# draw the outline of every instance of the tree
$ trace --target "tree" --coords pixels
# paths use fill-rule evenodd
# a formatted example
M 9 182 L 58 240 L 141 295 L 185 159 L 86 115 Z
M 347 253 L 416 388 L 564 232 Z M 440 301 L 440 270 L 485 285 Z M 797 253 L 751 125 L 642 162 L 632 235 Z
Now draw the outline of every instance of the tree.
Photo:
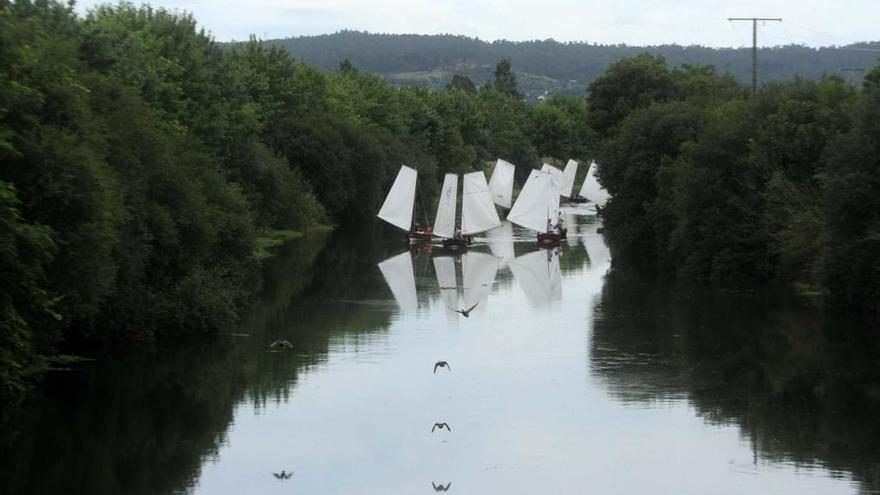
M 521 98 L 521 95 L 518 90 L 516 77 L 512 70 L 510 59 L 501 59 L 496 65 L 494 73 L 494 82 L 493 84 L 496 90 L 508 96 L 515 98 Z
M 53 310 L 53 301 L 46 288 L 45 270 L 57 250 L 52 240 L 50 229 L 44 226 L 26 223 L 20 214 L 21 205 L 11 184 L 0 181 L 0 264 L 0 347 L 0 400 L 19 391 L 42 367 L 44 353 L 50 352 L 55 336 L 49 323 L 58 316 Z
M 447 90 L 456 89 L 463 91 L 469 94 L 475 94 L 477 90 L 475 85 L 472 80 L 465 75 L 456 73 L 450 82 L 447 86 Z
M 647 107 L 654 103 L 666 101 L 674 95 L 673 79 L 663 58 L 644 53 L 637 56 L 621 60 L 611 65 L 604 75 L 592 82 L 589 87 L 587 101 L 590 111 L 589 124 L 600 137 L 609 137 L 625 118 L 634 110 Z

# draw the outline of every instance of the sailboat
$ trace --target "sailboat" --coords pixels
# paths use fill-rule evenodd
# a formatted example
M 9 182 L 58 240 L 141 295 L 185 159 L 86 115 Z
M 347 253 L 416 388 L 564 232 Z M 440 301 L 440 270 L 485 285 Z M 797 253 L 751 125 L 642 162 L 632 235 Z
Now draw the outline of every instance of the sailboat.
M 594 203 L 598 214 L 607 202 L 609 196 L 607 192 L 598 182 L 596 178 L 597 170 L 597 166 L 595 162 L 591 162 L 583 184 L 579 192 L 579 196 Z
M 455 226 L 457 203 L 458 177 L 456 174 L 445 174 L 435 221 L 434 235 L 444 238 L 443 243 L 444 247 L 451 250 L 464 249 L 471 241 L 473 235 L 500 226 L 500 221 L 492 201 L 491 195 L 483 172 L 471 172 L 463 175 L 461 228 L 457 234 Z
M 509 210 L 511 208 L 515 169 L 514 165 L 504 160 L 499 158 L 496 163 L 489 181 L 488 186 L 491 193 L 493 202 L 497 205 Z
M 431 227 L 413 226 L 412 220 L 418 176 L 416 170 L 405 165 L 402 165 L 394 182 L 377 216 L 389 223 L 407 232 L 409 243 L 430 242 L 432 236 Z
M 561 175 L 557 175 L 551 171 L 532 170 L 522 190 L 507 217 L 513 223 L 537 232 L 537 241 L 543 245 L 553 245 L 558 244 L 561 238 L 560 233 L 552 232 L 551 228 L 559 223 L 559 219 L 560 183 L 558 179 Z

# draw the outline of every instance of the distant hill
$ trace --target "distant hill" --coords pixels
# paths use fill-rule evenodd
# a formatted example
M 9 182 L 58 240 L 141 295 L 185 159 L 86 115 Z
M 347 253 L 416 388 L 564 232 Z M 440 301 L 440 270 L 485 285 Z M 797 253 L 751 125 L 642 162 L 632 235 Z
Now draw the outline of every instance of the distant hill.
M 699 46 L 664 45 L 656 46 L 600 45 L 580 42 L 561 43 L 552 40 L 520 42 L 499 41 L 489 42 L 463 36 L 446 35 L 379 34 L 355 31 L 342 31 L 335 34 L 268 40 L 264 43 L 285 47 L 296 59 L 301 59 L 323 70 L 337 70 L 339 62 L 347 58 L 358 68 L 379 74 L 396 84 L 422 84 L 434 87 L 445 85 L 455 73 L 464 73 L 479 84 L 491 78 L 495 63 L 501 58 L 510 58 L 519 79 L 521 89 L 533 98 L 545 93 L 582 93 L 589 83 L 604 72 L 609 64 L 621 58 L 644 52 L 663 55 L 673 67 L 684 63 L 713 65 L 721 72 L 729 72 L 745 84 L 751 81 L 751 48 L 714 48 Z M 797 75 L 806 78 L 818 78 L 824 73 L 850 77 L 840 71 L 844 68 L 869 68 L 877 65 L 880 54 L 880 41 L 839 47 L 812 48 L 800 45 L 791 45 L 759 49 L 759 80 L 763 81 L 792 79 Z

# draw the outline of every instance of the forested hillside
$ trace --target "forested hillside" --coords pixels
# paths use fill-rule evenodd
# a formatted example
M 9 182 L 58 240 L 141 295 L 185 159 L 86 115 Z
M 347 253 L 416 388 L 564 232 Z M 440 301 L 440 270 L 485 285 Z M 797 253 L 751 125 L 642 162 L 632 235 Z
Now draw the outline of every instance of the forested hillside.
M 551 40 L 520 42 L 501 41 L 487 42 L 478 39 L 451 35 L 378 34 L 355 31 L 342 31 L 337 33 L 266 41 L 269 45 L 283 47 L 294 56 L 322 70 L 334 70 L 342 60 L 347 59 L 364 70 L 380 74 L 397 83 L 420 83 L 435 87 L 447 85 L 454 73 L 463 73 L 478 83 L 490 80 L 495 62 L 500 59 L 511 59 L 524 91 L 535 97 L 545 91 L 582 94 L 585 86 L 603 74 L 609 65 L 618 60 L 645 52 L 664 57 L 672 67 L 688 64 L 713 65 L 720 73 L 729 72 L 741 83 L 751 82 L 751 49 L 669 45 L 643 47 L 622 45 L 599 45 L 587 43 L 562 43 Z M 822 74 L 841 75 L 841 68 L 868 68 L 874 66 L 880 53 L 880 43 L 863 43 L 851 46 L 814 48 L 795 45 L 759 49 L 761 81 L 791 80 L 796 76 L 817 80 Z

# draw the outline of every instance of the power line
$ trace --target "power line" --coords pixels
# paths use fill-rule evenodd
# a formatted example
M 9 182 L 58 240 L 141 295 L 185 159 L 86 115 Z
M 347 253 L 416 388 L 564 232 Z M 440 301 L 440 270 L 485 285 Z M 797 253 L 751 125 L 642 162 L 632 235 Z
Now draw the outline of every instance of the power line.
M 728 18 L 728 21 L 752 21 L 753 26 L 752 49 L 752 86 L 753 94 L 757 93 L 757 21 L 774 21 L 781 22 L 783 18 L 764 18 L 752 17 L 750 18 L 740 17 L 738 18 Z

